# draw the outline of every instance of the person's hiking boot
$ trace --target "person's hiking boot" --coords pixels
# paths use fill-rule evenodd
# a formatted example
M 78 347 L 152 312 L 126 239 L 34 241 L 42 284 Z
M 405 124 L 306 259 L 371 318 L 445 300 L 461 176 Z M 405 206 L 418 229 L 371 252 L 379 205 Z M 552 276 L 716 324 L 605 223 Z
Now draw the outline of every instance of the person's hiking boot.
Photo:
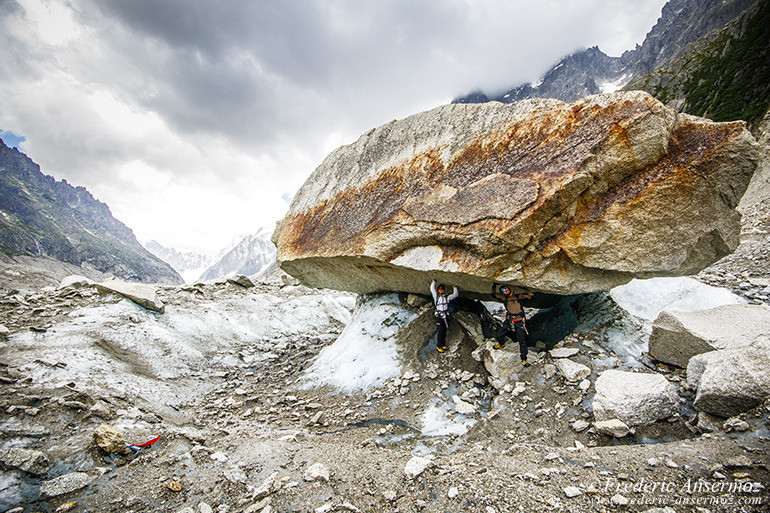
M 447 347 L 448 346 L 437 346 L 437 351 L 440 353 L 442 353 L 446 351 Z
M 521 363 L 523 367 L 530 367 L 530 365 L 526 360 L 522 360 Z
M 493 347 L 495 348 L 493 349 L 502 349 L 505 347 L 506 343 L 505 342 L 499 343 L 501 342 L 497 342 Z

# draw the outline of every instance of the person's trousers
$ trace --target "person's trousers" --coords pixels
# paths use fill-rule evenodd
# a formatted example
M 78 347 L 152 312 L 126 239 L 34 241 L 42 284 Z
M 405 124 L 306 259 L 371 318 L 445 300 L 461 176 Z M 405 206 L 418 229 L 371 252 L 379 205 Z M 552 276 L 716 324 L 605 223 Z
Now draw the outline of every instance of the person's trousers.
M 446 347 L 446 340 L 448 328 L 448 317 L 440 316 L 436 316 L 437 334 L 437 347 Z
M 499 344 L 504 345 L 507 337 L 513 338 L 514 334 L 519 343 L 520 355 L 522 361 L 526 360 L 528 352 L 526 337 L 527 334 L 525 328 L 523 319 L 517 321 L 506 319 L 496 333 L 495 338 Z

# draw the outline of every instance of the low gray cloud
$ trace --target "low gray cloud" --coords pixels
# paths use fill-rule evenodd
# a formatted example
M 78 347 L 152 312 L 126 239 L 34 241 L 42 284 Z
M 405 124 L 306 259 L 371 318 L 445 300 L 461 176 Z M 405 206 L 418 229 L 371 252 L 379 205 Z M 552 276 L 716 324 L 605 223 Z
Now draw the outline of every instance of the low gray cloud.
M 257 1 L 169 0 L 0 0 L 0 45 L 7 51 L 0 63 L 0 128 L 27 138 L 20 146 L 48 172 L 90 189 L 143 239 L 153 238 L 184 249 L 211 249 L 235 236 L 275 221 L 298 186 L 329 151 L 379 124 L 436 106 L 479 87 L 491 92 L 536 79 L 564 54 L 598 44 L 604 51 L 615 55 L 641 41 L 658 16 L 664 0 L 545 0 L 535 3 L 522 0 L 391 0 L 371 2 L 356 0 Z

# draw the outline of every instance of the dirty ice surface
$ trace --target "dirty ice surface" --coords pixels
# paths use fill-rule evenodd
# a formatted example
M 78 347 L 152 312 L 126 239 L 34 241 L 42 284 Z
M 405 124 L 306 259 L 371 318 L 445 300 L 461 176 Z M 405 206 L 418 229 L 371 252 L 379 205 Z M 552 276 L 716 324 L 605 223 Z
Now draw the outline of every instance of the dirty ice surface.
M 464 435 L 477 421 L 473 418 L 458 414 L 450 415 L 453 406 L 451 402 L 434 399 L 433 404 L 427 408 L 421 417 L 422 427 L 422 436 Z
M 387 294 L 369 297 L 365 300 L 361 300 L 366 296 L 360 296 L 352 319 L 334 343 L 323 349 L 304 377 L 304 382 L 307 386 L 320 385 L 331 385 L 344 391 L 365 390 L 383 384 L 387 379 L 401 375 L 401 367 L 395 337 L 397 331 L 417 317 L 417 313 L 402 306 L 397 294 Z
M 26 332 L 13 335 L 5 354 L 7 359 L 37 383 L 55 388 L 74 383 L 78 389 L 100 396 L 147 398 L 152 411 L 177 406 L 208 390 L 212 369 L 223 370 L 233 367 L 246 367 L 270 358 L 271 348 L 298 337 L 328 337 L 339 329 L 333 326 L 349 322 L 354 299 L 349 295 L 330 293 L 320 294 L 295 292 L 287 297 L 264 293 L 213 300 L 196 299 L 168 305 L 164 314 L 150 312 L 127 300 L 116 303 L 78 309 L 69 314 L 70 319 L 43 333 Z

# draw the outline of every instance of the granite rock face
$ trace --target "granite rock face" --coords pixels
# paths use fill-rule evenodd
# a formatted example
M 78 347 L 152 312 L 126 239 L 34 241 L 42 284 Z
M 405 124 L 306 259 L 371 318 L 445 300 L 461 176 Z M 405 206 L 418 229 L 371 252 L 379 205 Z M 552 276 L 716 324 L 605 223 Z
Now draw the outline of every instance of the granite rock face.
M 528 100 L 512 104 L 458 104 L 445 106 L 376 128 L 354 143 L 335 150 L 305 182 L 273 236 L 281 268 L 307 285 L 355 292 L 398 291 L 424 293 L 433 277 L 455 284 L 466 293 L 486 294 L 493 281 L 555 294 L 569 294 L 605 290 L 636 277 L 671 276 L 694 273 L 732 251 L 739 242 L 739 215 L 735 209 L 757 165 L 757 144 L 741 122 L 719 123 L 676 113 L 645 93 L 630 92 L 591 96 L 568 105 L 556 100 Z

